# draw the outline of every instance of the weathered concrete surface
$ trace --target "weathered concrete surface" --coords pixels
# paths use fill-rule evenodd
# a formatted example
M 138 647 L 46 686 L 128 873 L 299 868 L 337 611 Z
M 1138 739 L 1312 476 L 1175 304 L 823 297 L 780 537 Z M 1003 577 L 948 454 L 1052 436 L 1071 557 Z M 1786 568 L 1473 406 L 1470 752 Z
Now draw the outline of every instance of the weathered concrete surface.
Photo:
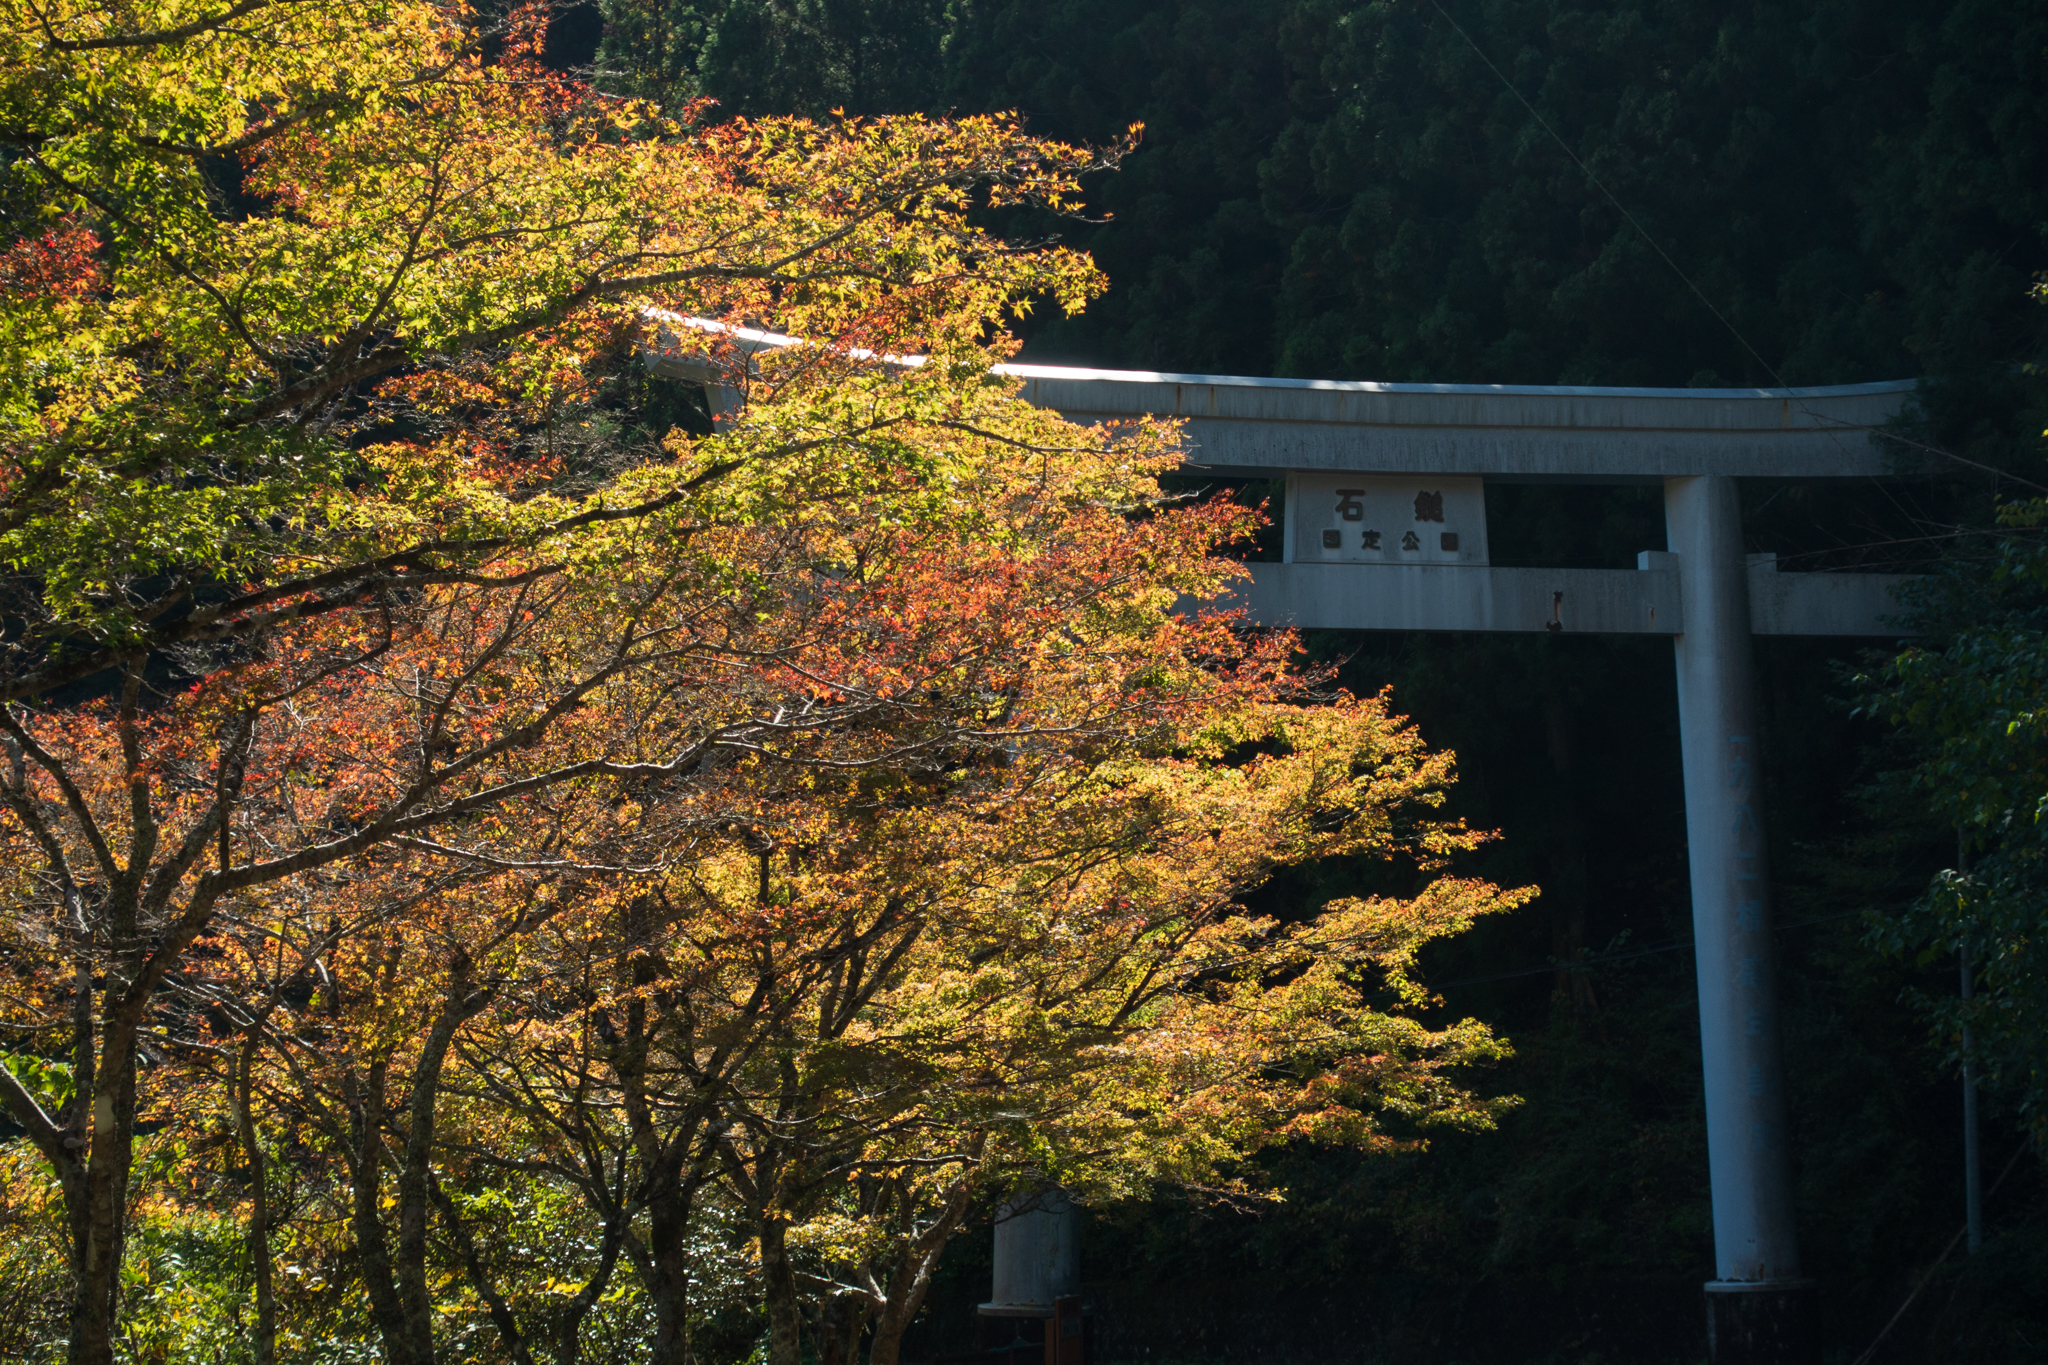
M 1749 573 L 1743 556 L 1739 500 L 1732 479 L 1673 478 L 1666 487 L 1667 536 L 1680 561 L 1685 627 L 1675 643 L 1690 882 L 1702 1046 L 1717 1281 L 1747 1284 L 1795 1282 L 1800 1279 L 1775 985 L 1769 864 L 1765 841 L 1747 582 L 1770 575 Z
M 1875 475 L 1891 471 L 1897 461 L 1869 435 L 1899 411 L 1915 389 L 1914 380 L 1803 389 L 1670 389 L 1398 384 L 1193 375 L 1012 365 L 1000 372 L 1024 379 L 1023 397 L 1081 421 L 1149 415 L 1187 417 L 1190 466 L 1245 473 L 1321 470 L 1487 475 L 1491 477 L 1656 482 L 1667 476 L 1699 474 L 1778 477 Z
M 1791 1284 L 1743 1284 L 1721 1281 L 1709 1285 L 1707 1295 L 1709 1359 L 1713 1365 L 1817 1365 L 1821 1358 L 1820 1338 L 1812 1284 L 1802 1282 Z
M 1078 1212 L 1059 1189 L 1050 1189 L 1006 1202 L 996 1215 L 992 1299 L 977 1310 L 984 1317 L 1050 1317 L 1056 1300 L 1079 1292 L 1079 1263 L 1077 1245 Z
M 1254 579 L 1219 604 L 1247 609 L 1255 624 L 1317 629 L 1452 631 L 1507 631 L 1675 634 L 1680 627 L 1678 575 L 1672 571 L 1511 569 L 1439 565 L 1258 564 L 1249 565 Z
M 1634 570 L 1494 568 L 1448 565 L 1252 564 L 1252 580 L 1218 604 L 1246 609 L 1255 624 L 1316 629 L 1680 634 L 1684 629 L 1680 556 L 1660 551 L 1642 556 L 1645 568 Z M 1749 619 L 1753 633 L 1895 638 L 1906 633 L 1891 621 L 1901 610 L 1890 590 L 1905 579 L 1895 575 L 1780 573 L 1768 561 L 1750 563 Z
M 1898 638 L 1912 633 L 1896 620 L 1905 609 L 1896 593 L 1914 578 L 1907 575 L 1851 573 L 1779 573 L 1773 555 L 1748 556 L 1748 609 L 1752 633 L 1768 635 L 1846 636 Z
M 1371 564 L 1389 568 L 1428 564 L 1483 566 L 1488 563 L 1488 541 L 1483 480 L 1471 476 L 1411 476 L 1346 473 L 1290 473 L 1285 494 L 1285 562 Z

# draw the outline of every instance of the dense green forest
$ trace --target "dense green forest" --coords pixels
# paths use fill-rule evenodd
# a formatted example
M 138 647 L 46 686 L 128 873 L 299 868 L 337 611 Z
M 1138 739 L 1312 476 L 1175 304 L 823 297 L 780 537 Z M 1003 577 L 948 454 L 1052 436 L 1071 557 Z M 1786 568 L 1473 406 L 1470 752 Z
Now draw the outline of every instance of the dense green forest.
M 1937 566 L 1951 586 L 1923 607 L 1952 660 L 1906 684 L 1939 698 L 1964 677 L 2036 687 L 2041 583 L 2025 538 L 1994 551 L 1994 506 L 2042 478 L 2048 395 L 2036 374 L 2048 312 L 2029 295 L 2048 248 L 2048 9 L 2033 3 L 1417 3 L 903 0 L 613 0 L 593 60 L 620 90 L 711 97 L 728 113 L 1020 109 L 1045 133 L 1100 142 L 1141 120 L 1143 148 L 1092 188 L 1099 221 L 1006 218 L 1005 228 L 1083 244 L 1110 274 L 1112 291 L 1078 318 L 1024 317 L 1027 359 L 1165 370 L 1423 381 L 1707 386 L 1923 378 L 1917 439 L 1964 456 L 1929 478 L 1844 493 L 1786 484 L 1747 490 L 1753 544 L 1819 566 Z M 1374 1161 L 1301 1149 L 1284 1156 L 1289 1202 L 1248 1215 L 1181 1199 L 1096 1210 L 1085 1244 L 1086 1280 L 1118 1356 L 1537 1362 L 1697 1359 L 1698 1284 L 1711 1262 L 1670 655 L 1650 641 L 1319 637 L 1311 645 L 1358 691 L 1391 685 L 1398 705 L 1461 757 L 1463 814 L 1504 832 L 1488 874 L 1545 886 L 1538 905 L 1435 951 L 1429 976 L 1448 1008 L 1497 1023 L 1518 1051 L 1490 1082 L 1525 1101 L 1496 1134 L 1437 1140 L 1425 1155 Z M 1985 1112 L 1991 1235 L 1984 1252 L 1937 1262 L 1963 1218 L 1953 932 L 1922 899 L 1970 816 L 1913 779 L 1937 724 L 1892 726 L 1876 655 L 1783 639 L 1760 649 L 1804 1239 L 1825 1293 L 1829 1360 L 1856 1358 L 1932 1271 L 1875 1360 L 2040 1360 L 2048 1334 L 2048 1211 L 2038 1158 L 2018 1158 L 2042 1055 L 2032 1024 L 2017 1021 Z M 1488 511 L 1497 563 L 1619 565 L 1663 541 L 1653 492 L 1507 488 Z M 986 1246 L 966 1238 L 923 1328 L 934 1346 L 957 1342 L 986 1277 Z M 1277 913 L 1346 884 L 1342 867 L 1264 892 Z M 2003 756 L 1995 745 L 1953 760 L 1952 786 Z

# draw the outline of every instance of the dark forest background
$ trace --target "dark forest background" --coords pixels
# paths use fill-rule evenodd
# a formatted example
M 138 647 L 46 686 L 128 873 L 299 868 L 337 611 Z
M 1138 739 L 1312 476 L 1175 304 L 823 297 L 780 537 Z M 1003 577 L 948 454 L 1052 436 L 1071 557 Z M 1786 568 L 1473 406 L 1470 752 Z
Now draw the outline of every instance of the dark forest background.
M 1095 253 L 1114 289 L 1079 319 L 1020 318 L 1028 360 L 1118 367 L 1387 380 L 1708 386 L 1922 378 L 1920 411 L 1900 436 L 1956 454 L 1923 475 L 1856 486 L 1758 482 L 1745 489 L 1753 544 L 1794 568 L 1935 567 L 1968 578 L 1999 495 L 2044 476 L 2043 306 L 2029 295 L 2048 254 L 2048 5 L 2036 0 L 1847 0 L 1713 5 L 1699 0 L 1444 0 L 1361 5 L 1315 0 L 615 0 L 558 19 L 552 55 L 624 92 L 718 100 L 716 115 L 1020 111 L 1043 133 L 1100 143 L 1142 120 L 1143 148 L 1093 190 L 1100 221 L 1008 221 L 1010 232 L 1060 236 Z M 1462 814 L 1502 833 L 1484 874 L 1545 887 L 1537 905 L 1445 948 L 1429 965 L 1447 1013 L 1488 1019 L 1518 1047 L 1490 1083 L 1526 1099 L 1497 1133 L 1436 1139 L 1425 1153 L 1379 1161 L 1301 1148 L 1274 1158 L 1289 1200 L 1246 1213 L 1183 1196 L 1091 1212 L 1083 1260 L 1104 1359 L 1676 1363 L 1705 1355 L 1699 1285 L 1712 1271 L 1672 664 L 1661 640 L 1316 635 L 1308 643 L 1355 691 L 1389 687 L 1431 740 L 1460 754 Z M 1960 1097 L 1952 1037 L 1923 1004 L 1956 992 L 1955 960 L 1892 929 L 1956 853 L 1955 833 L 1896 779 L 1912 740 L 1857 712 L 1858 644 L 1776 639 L 1758 646 L 1805 1257 L 1823 1289 L 1829 1360 L 1857 1361 L 1918 1283 L 1927 1284 L 1870 1358 L 1879 1362 L 2048 1360 L 2048 1202 L 2017 1090 L 1986 1096 L 1985 1165 L 1990 1238 L 1981 1254 L 1939 1259 L 1963 1220 Z M 1496 488 L 1488 510 L 1496 563 L 1624 566 L 1664 541 L 1653 489 Z M 987 1282 L 988 1236 L 961 1238 L 919 1331 L 924 1352 L 960 1346 Z M 1359 869 L 1331 867 L 1270 892 L 1274 912 L 1355 889 Z

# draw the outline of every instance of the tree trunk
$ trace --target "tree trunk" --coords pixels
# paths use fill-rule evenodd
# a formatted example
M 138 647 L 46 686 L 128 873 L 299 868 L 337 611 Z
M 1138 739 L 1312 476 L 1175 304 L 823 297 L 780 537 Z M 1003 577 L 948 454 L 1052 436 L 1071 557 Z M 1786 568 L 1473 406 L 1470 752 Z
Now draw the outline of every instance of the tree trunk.
M 132 1163 L 135 1110 L 135 1067 L 131 1047 L 122 1054 L 101 1054 L 92 1090 L 91 1125 L 86 1166 L 82 1179 L 83 1209 L 73 1226 L 80 1235 L 75 1278 L 69 1358 L 71 1365 L 111 1365 L 125 1229 L 126 1197 Z
M 553 1325 L 554 1349 L 554 1365 L 577 1365 L 580 1358 L 581 1326 L 610 1283 L 623 1243 L 625 1230 L 617 1218 L 606 1222 L 601 1246 L 599 1266 L 581 1291 L 562 1309 Z
M 84 1184 L 83 1243 L 75 1277 L 69 1358 L 71 1365 L 110 1365 L 119 1273 L 123 1192 L 110 1167 L 115 1163 L 127 1164 L 123 1134 L 109 1133 L 103 1138 L 97 1124 Z M 95 1112 L 106 1106 L 95 1100 Z
M 833 1296 L 828 1300 L 821 1314 L 820 1337 L 820 1365 L 857 1365 L 859 1358 L 859 1344 L 870 1309 L 869 1303 L 864 1297 L 842 1293 Z
M 977 1133 L 969 1146 L 969 1166 L 948 1190 L 937 1218 L 929 1229 L 910 1240 L 887 1287 L 886 1301 L 875 1321 L 869 1356 L 870 1365 L 898 1365 L 903 1338 L 922 1304 L 943 1251 L 966 1214 L 972 1193 L 971 1175 L 985 1147 L 986 1133 Z M 905 1225 L 911 1223 L 915 1212 L 908 1206 L 909 1194 L 903 1192 Z
M 759 1226 L 765 1304 L 769 1321 L 769 1348 L 768 1365 L 801 1365 L 801 1311 L 797 1284 L 786 1246 L 787 1222 L 771 1214 L 762 1218 Z
M 276 1315 L 273 1268 L 270 1242 L 271 1220 L 267 1186 L 267 1162 L 253 1116 L 253 1074 L 260 1035 L 260 1019 L 250 1029 L 239 1056 L 238 1072 L 234 1078 L 233 1099 L 237 1128 L 249 1174 L 251 1201 L 247 1238 L 256 1298 L 256 1324 L 252 1346 L 255 1365 L 275 1365 Z
M 463 1016 L 453 1000 L 431 1028 L 414 1069 L 405 1143 L 395 1181 L 397 1228 L 396 1282 L 407 1332 L 421 1361 L 433 1360 L 433 1301 L 427 1273 L 429 1219 L 432 1207 L 431 1168 L 439 1083 L 450 1041 Z M 459 998 L 464 992 L 459 972 L 450 993 Z
M 469 988 L 467 959 L 459 957 L 452 968 L 445 1005 L 430 1027 L 412 1071 L 403 1146 L 398 1150 L 393 1188 L 397 1226 L 394 1239 L 382 1214 L 382 1167 L 385 1061 L 375 1065 L 369 1104 L 351 1104 L 355 1158 L 351 1165 L 354 1200 L 352 1224 L 375 1319 L 391 1365 L 431 1365 L 436 1356 L 433 1306 L 427 1271 L 428 1227 L 434 1203 L 432 1170 L 438 1091 L 447 1055 L 456 1031 L 488 1003 L 488 995 Z
M 350 1229 L 354 1239 L 365 1292 L 389 1365 L 432 1365 L 431 1340 L 422 1356 L 410 1332 L 383 1213 L 383 1159 L 382 1119 L 388 1060 L 380 1058 L 370 1067 L 366 1085 L 359 1085 L 352 1075 L 344 1077 L 344 1101 L 349 1110 L 348 1167 L 351 1190 Z
M 138 896 L 156 845 L 157 829 L 146 782 L 132 784 L 126 864 L 107 886 L 103 907 L 106 929 L 103 939 L 90 931 L 83 915 L 77 921 L 83 964 L 88 964 L 95 939 L 112 949 L 104 969 L 96 1073 L 75 1077 L 79 1095 L 91 1095 L 83 1246 L 76 1279 L 70 1359 L 74 1365 L 110 1365 L 125 1236 L 126 1197 L 132 1167 L 136 1104 L 136 1039 L 155 981 L 144 981 L 148 953 L 141 948 Z M 138 722 L 141 670 L 127 664 L 119 709 L 121 746 L 128 772 L 139 773 L 142 766 Z M 94 1034 L 88 983 L 82 976 L 78 986 L 86 1011 L 74 1021 L 80 1061 L 90 1058 Z M 179 949 L 167 940 L 157 952 L 174 956 Z
M 655 1193 L 647 1202 L 649 1215 L 647 1264 L 643 1270 L 643 1281 L 655 1308 L 655 1328 L 650 1365 L 687 1365 L 689 1358 L 688 1323 L 690 1272 L 687 1237 L 693 1202 L 686 1193 L 671 1186 Z
M 473 1238 L 461 1218 L 459 1210 L 430 1170 L 427 1175 L 429 1192 L 442 1217 L 444 1230 L 454 1246 L 474 1289 L 483 1300 L 504 1348 L 514 1365 L 534 1365 L 526 1336 L 519 1325 L 515 1315 L 489 1275 Z
M 635 1256 L 643 1284 L 655 1308 L 655 1327 L 649 1365 L 690 1365 L 689 1302 L 692 1281 L 688 1238 L 696 1194 L 704 1178 L 702 1163 L 690 1159 L 697 1135 L 707 1122 L 708 1103 L 685 1109 L 665 1135 L 648 1091 L 647 1076 L 652 1038 L 645 999 L 635 994 L 626 1007 L 624 1031 L 614 1040 L 611 1063 L 617 1075 L 631 1142 L 642 1169 L 637 1184 L 649 1219 L 645 1256 Z M 623 1197 L 619 1207 L 600 1211 L 608 1227 L 619 1225 L 622 1240 L 632 1213 Z M 641 962 L 634 966 L 634 986 L 645 987 L 655 979 L 652 964 Z
M 934 1240 L 928 1247 L 920 1245 L 907 1254 L 901 1268 L 900 1285 L 892 1279 L 886 1304 L 875 1321 L 869 1356 L 870 1365 L 897 1365 L 904 1337 L 922 1305 L 946 1242 L 959 1221 L 959 1214 L 950 1210 L 944 1221 L 944 1235 Z M 964 1213 L 965 1201 L 963 1197 L 960 1211 Z
M 119 736 L 129 789 L 126 857 L 118 859 L 62 761 L 42 748 L 5 707 L 0 712 L 7 766 L 0 778 L 0 799 L 42 847 L 70 946 L 72 975 L 72 1098 L 55 1121 L 10 1072 L 0 1084 L 0 1107 L 21 1127 L 58 1176 L 64 1202 L 72 1291 L 67 1358 L 72 1365 L 112 1365 L 136 1121 L 138 1039 L 159 986 L 203 928 L 219 890 L 218 873 L 205 873 L 182 911 L 166 916 L 173 894 L 202 853 L 240 779 L 236 764 L 246 757 L 247 726 L 237 744 L 222 749 L 224 781 L 218 803 L 186 836 L 173 858 L 160 865 L 153 861 L 159 835 L 142 753 L 140 662 L 127 662 L 119 712 Z M 76 876 L 27 774 L 28 755 L 67 793 L 71 828 L 88 838 L 96 872 L 83 881 Z

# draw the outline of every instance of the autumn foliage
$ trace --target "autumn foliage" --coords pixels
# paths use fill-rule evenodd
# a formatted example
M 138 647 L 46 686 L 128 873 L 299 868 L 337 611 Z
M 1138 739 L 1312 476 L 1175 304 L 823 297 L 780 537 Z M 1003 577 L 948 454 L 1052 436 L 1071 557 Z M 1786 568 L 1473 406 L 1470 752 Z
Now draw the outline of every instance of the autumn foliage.
M 1438 814 L 1453 768 L 1380 699 L 1331 694 L 1295 667 L 1293 641 L 1196 608 L 1239 572 L 1218 554 L 1257 514 L 1160 492 L 1178 445 L 1171 426 L 1081 427 L 1023 404 L 990 366 L 1008 353 L 1004 322 L 1039 298 L 1076 309 L 1102 286 L 1085 256 L 992 239 L 971 214 L 985 203 L 1071 207 L 1079 175 L 1116 157 L 1031 138 L 1013 119 L 723 123 L 602 98 L 533 64 L 539 13 L 497 22 L 457 6 L 246 3 L 10 10 L 0 85 L 22 185 L 58 219 L 5 255 L 1 534 L 6 567 L 0 913 L 12 1228 L 45 1228 L 60 1251 L 73 1361 L 201 1341 L 267 1365 L 352 1334 L 407 1365 L 485 1338 L 494 1358 L 570 1362 L 595 1349 L 687 1361 L 735 1282 L 765 1316 L 769 1360 L 794 1365 L 807 1339 L 892 1365 L 947 1241 L 1004 1196 L 1050 1183 L 1104 1201 L 1170 1182 L 1234 1198 L 1263 1194 L 1252 1155 L 1278 1141 L 1413 1145 L 1435 1124 L 1485 1126 L 1499 1109 L 1460 1075 L 1503 1047 L 1473 1021 L 1430 1024 L 1419 947 L 1526 898 L 1453 873 L 1479 836 Z M 168 1307 L 142 1243 L 166 1220 L 212 1219 L 231 1255 L 231 1308 Z M 1260 916 L 1245 901 L 1280 869 L 1331 857 L 1382 866 L 1410 891 Z M 770 353 L 648 319 L 679 314 L 767 324 L 808 340 Z M 662 351 L 729 397 L 716 422 L 645 368 Z

